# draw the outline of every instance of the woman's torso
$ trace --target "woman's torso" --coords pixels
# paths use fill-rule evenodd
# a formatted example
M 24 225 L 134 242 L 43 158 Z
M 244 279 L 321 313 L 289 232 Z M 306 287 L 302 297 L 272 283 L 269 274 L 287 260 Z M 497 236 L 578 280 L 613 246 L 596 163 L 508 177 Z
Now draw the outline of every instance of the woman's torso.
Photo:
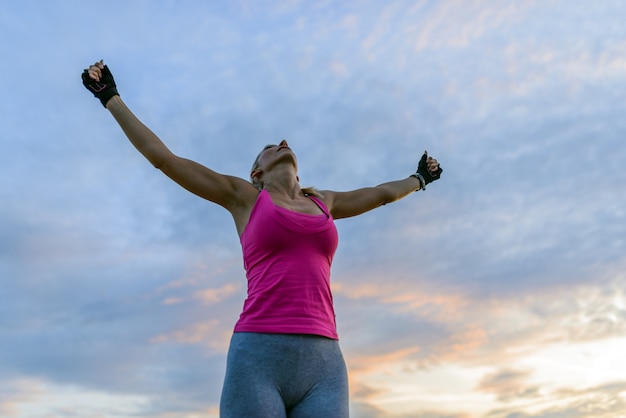
M 337 338 L 330 283 L 330 270 L 338 239 L 333 220 L 325 205 L 318 198 L 308 197 L 316 206 L 307 210 L 318 214 L 296 212 L 275 204 L 269 192 L 263 190 L 259 194 L 248 221 L 240 237 L 248 283 L 248 295 L 240 318 L 235 328 L 235 332 L 262 332 L 314 334 Z

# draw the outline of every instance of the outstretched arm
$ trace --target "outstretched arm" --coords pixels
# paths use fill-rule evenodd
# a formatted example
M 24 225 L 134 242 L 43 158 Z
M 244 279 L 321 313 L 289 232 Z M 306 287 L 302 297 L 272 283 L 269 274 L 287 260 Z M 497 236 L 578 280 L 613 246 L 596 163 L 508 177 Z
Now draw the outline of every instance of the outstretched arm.
M 239 194 L 246 191 L 252 192 L 256 198 L 256 189 L 248 182 L 239 178 L 220 174 L 206 167 L 191 160 L 180 157 L 171 152 L 159 138 L 132 113 L 118 95 L 109 100 L 106 106 L 136 149 L 157 168 L 177 183 L 192 193 L 225 207 L 230 210 L 244 197 Z
M 177 183 L 194 194 L 221 205 L 233 213 L 241 207 L 246 207 L 256 199 L 257 191 L 250 183 L 240 178 L 220 174 L 202 165 L 190 160 L 179 157 L 172 153 L 160 139 L 130 111 L 117 92 L 114 80 L 108 68 L 100 61 L 89 67 L 83 74 L 83 83 L 102 103 L 111 113 L 135 148 L 157 168 Z
M 435 158 L 429 157 L 425 151 L 420 161 L 417 171 L 406 179 L 387 182 L 374 187 L 363 188 L 346 192 L 323 191 L 324 199 L 334 219 L 338 219 L 350 217 L 358 215 L 386 204 L 394 202 L 405 197 L 411 193 L 425 188 L 426 184 L 438 179 L 443 171 Z

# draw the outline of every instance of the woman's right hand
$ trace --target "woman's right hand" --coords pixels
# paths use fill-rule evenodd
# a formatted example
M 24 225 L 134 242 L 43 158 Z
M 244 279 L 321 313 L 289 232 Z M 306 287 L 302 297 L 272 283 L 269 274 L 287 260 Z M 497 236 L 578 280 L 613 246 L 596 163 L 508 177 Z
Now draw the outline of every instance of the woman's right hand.
M 83 71 L 82 76 L 83 85 L 97 98 L 101 101 L 102 105 L 106 108 L 106 104 L 114 95 L 119 95 L 113 76 L 107 66 L 100 60 Z

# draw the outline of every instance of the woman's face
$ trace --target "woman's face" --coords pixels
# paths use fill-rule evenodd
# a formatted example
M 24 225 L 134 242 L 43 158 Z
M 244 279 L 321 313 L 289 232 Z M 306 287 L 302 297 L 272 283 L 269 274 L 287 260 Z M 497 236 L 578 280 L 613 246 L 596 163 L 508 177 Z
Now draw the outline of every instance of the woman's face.
M 252 182 L 258 189 L 260 186 L 259 178 L 262 173 L 270 170 L 275 166 L 280 163 L 288 161 L 292 162 L 297 171 L 297 163 L 296 156 L 289 147 L 286 140 L 282 140 L 278 145 L 267 145 L 257 157 L 251 171 L 251 175 L 250 175 Z
M 264 149 L 258 156 L 254 165 L 252 171 L 259 169 L 263 171 L 270 169 L 279 162 L 288 161 L 292 161 L 297 168 L 297 161 L 295 155 L 289 146 L 286 140 L 282 140 L 278 145 L 267 145 Z

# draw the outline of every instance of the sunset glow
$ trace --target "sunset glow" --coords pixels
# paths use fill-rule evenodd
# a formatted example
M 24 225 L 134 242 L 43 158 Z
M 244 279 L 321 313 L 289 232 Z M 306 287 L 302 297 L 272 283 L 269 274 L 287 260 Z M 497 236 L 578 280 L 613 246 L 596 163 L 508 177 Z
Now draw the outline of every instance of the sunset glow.
M 442 163 L 443 178 L 419 192 L 355 218 L 337 220 L 339 243 L 332 270 L 332 286 L 340 342 L 349 371 L 352 418 L 626 418 L 626 2 L 518 1 L 229 1 L 108 1 L 105 7 L 62 0 L 51 2 L 0 2 L 2 125 L 0 169 L 0 418 L 217 418 L 227 348 L 247 291 L 240 244 L 229 212 L 181 189 L 143 159 L 127 140 L 109 113 L 80 85 L 82 69 L 101 58 L 110 66 L 124 101 L 176 153 L 223 173 L 247 179 L 254 157 L 267 144 L 286 138 L 297 157 L 301 186 L 346 191 L 410 176 L 425 149 Z

